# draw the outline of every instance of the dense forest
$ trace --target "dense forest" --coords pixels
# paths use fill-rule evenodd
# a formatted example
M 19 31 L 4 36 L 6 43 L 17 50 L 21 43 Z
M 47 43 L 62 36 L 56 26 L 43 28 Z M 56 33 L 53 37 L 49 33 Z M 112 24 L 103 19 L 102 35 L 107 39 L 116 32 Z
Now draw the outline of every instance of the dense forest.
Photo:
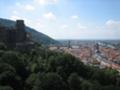
M 0 90 L 120 90 L 120 77 L 118 72 L 109 68 L 104 69 L 100 69 L 88 66 L 86 66 L 78 59 L 71 55 L 64 53 L 60 53 L 53 51 L 48 50 L 47 48 L 43 47 L 40 45 L 36 45 L 33 49 L 25 51 L 19 51 L 12 49 L 8 49 L 5 47 L 1 45 L 0 48 Z

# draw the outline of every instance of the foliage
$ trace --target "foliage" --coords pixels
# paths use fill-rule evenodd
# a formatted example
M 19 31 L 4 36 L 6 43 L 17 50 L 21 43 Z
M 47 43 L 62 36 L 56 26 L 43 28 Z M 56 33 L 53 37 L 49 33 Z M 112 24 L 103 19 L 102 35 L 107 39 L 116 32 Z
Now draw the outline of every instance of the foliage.
M 44 47 L 37 45 L 35 47 L 28 52 L 22 52 L 14 50 L 9 50 L 6 48 L 1 48 L 0 53 L 0 90 L 120 90 L 120 77 L 118 72 L 114 70 L 110 69 L 97 69 L 92 67 L 86 66 L 77 58 L 76 58 L 73 56 L 68 54 L 51 51 Z
M 72 90 L 80 90 L 81 88 L 82 77 L 81 79 L 80 76 L 78 74 L 74 73 L 72 73 L 68 78 L 69 89 Z
M 0 86 L 0 90 L 13 90 L 11 87 L 7 86 Z

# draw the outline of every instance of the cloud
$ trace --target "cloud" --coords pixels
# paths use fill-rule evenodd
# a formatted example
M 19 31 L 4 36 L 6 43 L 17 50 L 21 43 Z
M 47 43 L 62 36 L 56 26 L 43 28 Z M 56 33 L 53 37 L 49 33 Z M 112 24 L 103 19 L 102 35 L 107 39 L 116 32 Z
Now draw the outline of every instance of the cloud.
M 106 23 L 106 25 L 107 29 L 114 30 L 120 30 L 120 21 L 110 20 L 109 19 Z
M 28 4 L 24 6 L 25 10 L 29 11 L 33 11 L 35 8 L 31 5 Z
M 73 19 L 78 19 L 80 17 L 76 15 L 74 15 L 70 17 Z
M 34 0 L 35 3 L 42 5 L 50 4 L 54 4 L 58 2 L 58 0 Z
M 46 13 L 42 16 L 46 19 L 51 20 L 56 20 L 56 16 L 51 12 L 47 12 L 49 13 Z
M 65 25 L 65 24 L 60 27 L 63 29 L 67 29 L 68 27 L 68 25 Z
M 15 10 L 14 9 L 13 14 L 19 14 L 19 12 Z
M 22 17 L 16 16 L 14 15 L 9 18 L 12 20 L 23 19 Z
M 80 23 L 78 23 L 77 26 L 78 29 L 83 30 L 87 29 L 88 28 Z
M 36 28 L 38 29 L 45 28 L 45 25 L 39 22 L 37 22 L 36 25 L 35 29 Z
M 20 2 L 16 2 L 16 6 L 20 7 L 22 4 Z
M 16 9 L 17 12 L 18 10 L 22 12 L 25 11 L 31 11 L 35 10 L 35 5 L 29 4 L 23 4 L 19 2 L 16 2 L 16 8 L 13 9 Z

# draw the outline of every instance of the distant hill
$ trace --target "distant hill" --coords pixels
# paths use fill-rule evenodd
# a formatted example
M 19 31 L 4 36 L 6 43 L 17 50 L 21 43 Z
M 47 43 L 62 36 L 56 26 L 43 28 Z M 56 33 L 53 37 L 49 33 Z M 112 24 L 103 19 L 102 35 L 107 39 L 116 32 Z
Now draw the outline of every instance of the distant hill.
M 37 31 L 37 30 L 31 28 L 27 26 L 26 27 L 26 31 L 31 34 L 32 39 L 31 37 L 31 39 L 36 42 L 38 43 L 47 44 L 57 44 L 58 42 L 46 35 Z M 10 28 L 14 28 L 16 23 L 16 22 L 11 20 L 5 19 L 0 18 L 0 26 L 4 26 Z

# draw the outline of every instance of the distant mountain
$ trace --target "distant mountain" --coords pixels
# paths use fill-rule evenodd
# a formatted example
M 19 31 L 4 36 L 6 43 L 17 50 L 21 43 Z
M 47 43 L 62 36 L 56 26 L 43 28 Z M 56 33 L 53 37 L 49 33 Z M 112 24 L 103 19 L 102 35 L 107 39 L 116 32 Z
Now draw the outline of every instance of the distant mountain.
M 58 42 L 46 35 L 37 31 L 37 30 L 31 28 L 27 26 L 26 27 L 26 32 L 30 33 L 32 38 L 31 39 L 36 42 L 38 43 L 47 44 L 57 44 Z M 11 20 L 5 19 L 0 18 L 0 26 L 3 26 L 9 28 L 15 28 L 15 26 L 16 22 Z

